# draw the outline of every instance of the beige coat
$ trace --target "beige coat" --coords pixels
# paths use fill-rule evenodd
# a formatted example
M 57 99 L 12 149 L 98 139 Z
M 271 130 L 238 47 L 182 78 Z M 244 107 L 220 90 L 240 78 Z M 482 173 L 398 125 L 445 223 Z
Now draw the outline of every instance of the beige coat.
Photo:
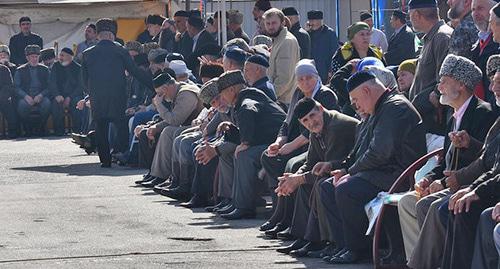
M 296 88 L 295 66 L 300 59 L 300 48 L 297 39 L 290 33 L 286 27 L 285 27 L 275 39 L 274 37 L 270 57 L 270 66 L 268 70 L 268 75 L 275 89 L 278 101 L 287 104 L 289 104 L 292 98 L 293 93 Z
M 163 106 L 160 106 L 157 108 L 160 116 L 163 120 L 157 124 L 157 128 L 161 130 L 168 126 L 186 126 L 190 125 L 192 120 L 195 119 L 200 112 L 203 108 L 202 102 L 198 97 L 199 92 L 199 88 L 197 86 L 183 83 L 179 85 L 178 93 L 173 101 L 172 109 L 170 110 Z

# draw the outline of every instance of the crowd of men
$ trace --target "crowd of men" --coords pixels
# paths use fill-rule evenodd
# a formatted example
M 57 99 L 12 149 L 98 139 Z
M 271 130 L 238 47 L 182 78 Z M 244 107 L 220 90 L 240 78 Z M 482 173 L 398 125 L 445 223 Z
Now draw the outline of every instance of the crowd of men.
M 302 29 L 299 11 L 292 7 L 277 10 L 266 0 L 257 0 L 252 11 L 258 29 L 252 36 L 242 31 L 243 13 L 234 9 L 227 12 L 227 41 L 222 48 L 218 45 L 223 36 L 219 28 L 220 12 L 205 20 L 197 10 L 176 12 L 172 20 L 153 14 L 145 20 L 147 28 L 136 40 L 125 43 L 117 38 L 117 23 L 111 19 L 101 19 L 85 28 L 85 40 L 74 51 L 64 48 L 55 62 L 54 51 L 41 51 L 42 39 L 30 31 L 30 18 L 20 18 L 21 33 L 12 37 L 10 47 L 0 45 L 0 110 L 7 120 L 11 137 L 19 133 L 18 118 L 28 133 L 34 119 L 43 124 L 52 112 L 56 134 L 64 134 L 64 110 L 71 112 L 72 126 L 75 141 L 85 148 L 90 146 L 80 141 L 87 138 L 97 150 L 102 168 L 109 168 L 114 163 L 150 169 L 137 183 L 159 194 L 180 201 L 185 208 L 204 208 L 228 221 L 255 217 L 258 209 L 266 206 L 265 195 L 272 197 L 272 215 L 260 228 L 265 238 L 293 241 L 276 251 L 298 257 L 320 258 L 332 264 L 348 264 L 367 260 L 372 238 L 366 232 L 369 225 L 365 206 L 382 192 L 389 191 L 397 179 L 408 167 L 428 153 L 441 149 L 441 157 L 429 159 L 422 171 L 425 175 L 405 184 L 397 208 L 390 209 L 384 226 L 385 236 L 383 263 L 404 264 L 410 268 L 498 268 L 500 247 L 500 91 L 500 4 L 493 0 L 449 0 L 448 23 L 440 19 L 436 0 L 410 0 L 407 13 L 400 10 L 393 11 L 390 22 L 393 33 L 387 38 L 383 31 L 374 28 L 372 14 L 360 13 L 360 20 L 347 28 L 348 42 L 340 43 L 336 31 L 324 24 L 322 11 L 307 11 L 307 25 Z

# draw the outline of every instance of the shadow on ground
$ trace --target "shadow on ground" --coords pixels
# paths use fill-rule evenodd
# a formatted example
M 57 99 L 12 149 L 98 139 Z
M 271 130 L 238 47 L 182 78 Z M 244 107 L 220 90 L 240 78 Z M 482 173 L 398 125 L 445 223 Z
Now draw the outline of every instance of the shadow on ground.
M 132 168 L 114 166 L 112 169 L 106 168 L 100 168 L 100 163 L 80 163 L 82 164 L 54 165 L 42 166 L 20 167 L 14 167 L 10 169 L 14 170 L 29 171 L 47 173 L 53 173 L 66 174 L 72 176 L 108 176 L 115 177 L 135 175 L 140 175 L 143 171 L 139 169 L 130 169 Z

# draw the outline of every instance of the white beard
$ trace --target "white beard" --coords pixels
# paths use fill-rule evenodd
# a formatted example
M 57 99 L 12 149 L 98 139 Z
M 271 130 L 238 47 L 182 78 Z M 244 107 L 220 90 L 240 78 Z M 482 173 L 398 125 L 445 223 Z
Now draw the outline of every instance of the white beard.
M 450 94 L 446 95 L 441 95 L 439 101 L 441 104 L 450 106 L 453 100 L 456 100 L 459 96 L 459 92 L 457 91 L 455 91 Z

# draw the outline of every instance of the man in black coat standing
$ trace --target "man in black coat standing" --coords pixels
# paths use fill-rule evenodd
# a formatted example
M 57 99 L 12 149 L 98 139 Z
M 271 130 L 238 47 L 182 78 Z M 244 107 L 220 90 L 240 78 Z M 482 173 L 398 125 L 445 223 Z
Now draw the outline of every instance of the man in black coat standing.
M 415 35 L 411 29 L 406 23 L 406 13 L 399 10 L 395 10 L 391 16 L 390 25 L 394 28 L 394 32 L 389 39 L 388 44 L 389 42 L 387 51 L 384 56 L 386 61 L 388 65 L 399 65 L 403 60 L 409 59 L 416 58 L 415 47 Z
M 11 54 L 11 59 L 13 63 L 19 66 L 27 62 L 25 55 L 25 48 L 29 45 L 37 45 L 41 48 L 43 48 L 43 42 L 42 38 L 38 35 L 31 32 L 31 19 L 28 17 L 21 17 L 19 21 L 19 25 L 21 32 L 11 37 L 9 42 L 9 46 Z
M 210 33 L 205 30 L 204 27 L 205 25 L 203 20 L 198 14 L 194 13 L 188 18 L 187 24 L 187 31 L 188 35 L 192 38 L 193 42 L 191 53 L 186 59 L 186 63 L 188 67 L 194 74 L 198 74 L 199 62 L 198 57 L 201 56 L 200 52 L 203 47 L 211 43 L 215 44 L 216 42 Z
M 116 151 L 121 152 L 126 150 L 128 143 L 128 129 L 125 113 L 127 102 L 126 83 L 125 70 L 137 78 L 144 84 L 152 89 L 152 82 L 150 77 L 136 66 L 132 58 L 125 49 L 114 42 L 117 30 L 116 24 L 113 20 L 105 18 L 98 21 L 96 25 L 99 40 L 98 44 L 84 51 L 82 65 L 82 74 L 84 86 L 89 94 L 92 114 L 96 124 L 96 140 L 101 167 L 111 167 L 111 157 L 107 135 L 108 135 L 109 123 L 113 123 L 117 130 Z
M 309 34 L 306 30 L 301 27 L 300 23 L 300 19 L 298 11 L 293 7 L 287 7 L 282 10 L 284 14 L 290 21 L 291 26 L 289 30 L 296 38 L 299 44 L 300 50 L 300 59 L 310 58 L 311 54 L 311 40 Z

